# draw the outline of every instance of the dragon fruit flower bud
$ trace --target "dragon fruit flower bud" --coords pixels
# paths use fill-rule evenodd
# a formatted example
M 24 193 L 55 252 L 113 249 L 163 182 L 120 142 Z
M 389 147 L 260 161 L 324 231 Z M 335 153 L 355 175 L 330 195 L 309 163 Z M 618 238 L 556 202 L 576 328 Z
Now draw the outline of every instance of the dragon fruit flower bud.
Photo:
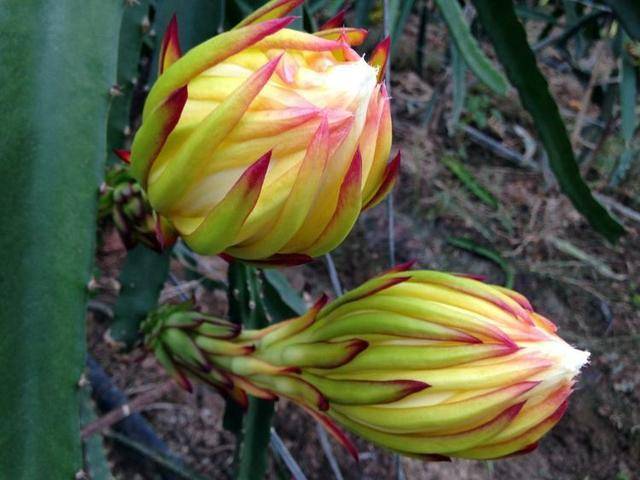
M 231 30 L 218 35 L 181 55 L 175 17 L 169 25 L 162 47 L 159 78 L 150 91 L 144 107 L 142 125 L 136 134 L 131 153 L 131 172 L 145 188 L 153 209 L 166 219 L 193 250 L 202 254 L 220 254 L 261 264 L 296 264 L 330 251 L 346 237 L 361 211 L 378 203 L 392 187 L 398 171 L 399 157 L 390 162 L 391 122 L 389 99 L 380 75 L 387 57 L 388 41 L 378 48 L 370 65 L 351 48 L 364 42 L 365 30 L 333 27 L 313 34 L 287 29 L 294 17 L 283 17 L 302 0 L 273 0 Z
M 105 182 L 100 192 L 98 217 L 101 221 L 112 223 L 116 228 L 126 248 L 130 249 L 141 243 L 157 251 L 161 251 L 163 247 L 161 242 L 162 236 L 162 225 L 149 204 L 145 194 L 136 180 L 132 178 L 123 166 L 118 165 L 109 169 L 106 175 Z
M 319 420 L 354 454 L 358 453 L 336 424 L 362 437 L 401 454 L 436 460 L 452 458 L 493 459 L 533 450 L 542 436 L 561 419 L 580 369 L 586 362 L 590 353 L 575 349 L 557 336 L 555 324 L 534 311 L 526 298 L 514 291 L 453 274 L 433 271 L 405 271 L 403 266 L 371 280 L 329 303 L 322 299 L 304 315 L 258 330 L 246 330 L 224 340 L 213 340 L 196 329 L 180 327 L 183 341 L 174 343 L 166 334 L 156 336 L 166 357 L 174 359 L 170 370 L 205 381 L 244 404 L 247 394 L 270 399 L 288 397 Z M 154 327 L 163 333 L 176 327 L 165 324 Z

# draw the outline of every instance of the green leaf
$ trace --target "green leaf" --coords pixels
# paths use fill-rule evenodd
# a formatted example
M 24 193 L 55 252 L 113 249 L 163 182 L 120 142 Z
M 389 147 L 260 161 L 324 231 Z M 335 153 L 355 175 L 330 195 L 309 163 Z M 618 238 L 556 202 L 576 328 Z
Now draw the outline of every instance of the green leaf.
M 448 122 L 448 128 L 449 134 L 453 133 L 458 125 L 461 115 L 463 111 L 466 97 L 466 73 L 467 75 L 466 65 L 456 44 L 451 42 L 451 65 L 453 81 L 453 87 L 452 91 L 453 95 L 452 110 L 450 118 Z
M 624 232 L 623 227 L 611 217 L 603 207 L 594 198 L 590 190 L 581 177 L 564 124 L 560 116 L 558 108 L 549 91 L 547 83 L 537 66 L 535 58 L 529 46 L 524 28 L 517 18 L 511 0 L 473 0 L 480 20 L 487 32 L 494 46 L 497 55 L 504 67 L 511 82 L 518 90 L 523 106 L 531 115 L 539 135 L 548 155 L 551 168 L 563 192 L 569 197 L 576 209 L 584 215 L 593 227 L 611 241 L 617 240 Z
M 457 237 L 449 237 L 447 242 L 456 247 L 473 253 L 477 255 L 488 259 L 497 264 L 501 268 L 504 273 L 505 277 L 504 285 L 508 288 L 512 288 L 515 277 L 515 268 L 501 256 L 498 252 L 491 248 L 481 245 L 470 239 Z
M 621 57 L 620 107 L 621 113 L 621 131 L 624 142 L 624 150 L 619 160 L 611 180 L 612 186 L 617 186 L 626 176 L 636 155 L 634 153 L 632 145 L 633 138 L 637 125 L 636 111 L 637 87 L 637 70 L 628 52 L 625 47 L 629 41 L 625 34 L 623 41 L 623 45 Z
M 374 7 L 374 0 L 355 0 L 355 13 L 354 26 L 359 27 L 365 28 L 369 26 L 370 22 L 370 16 L 372 11 Z
M 393 57 L 399 41 L 402 37 L 405 27 L 415 1 L 416 0 L 389 0 L 389 5 L 391 20 L 390 25 L 391 23 L 390 35 L 392 42 L 392 52 L 391 59 Z
M 275 269 L 263 269 L 265 296 L 265 301 L 267 310 L 272 312 L 275 317 L 276 321 L 278 321 L 304 314 L 307 309 L 307 307 L 300 295 L 292 287 L 284 275 Z
M 113 100 L 110 108 L 107 135 L 108 154 L 111 161 L 116 162 L 122 162 L 115 155 L 112 150 L 129 148 L 126 144 L 129 140 L 131 135 L 130 115 L 131 103 L 134 89 L 138 81 L 141 49 L 143 39 L 149 26 L 144 24 L 145 18 L 148 23 L 149 0 L 141 0 L 136 3 L 125 2 L 125 8 L 121 23 L 118 53 L 117 85 L 119 93 Z
M 171 252 L 167 251 L 160 254 L 142 245 L 138 245 L 132 250 L 128 252 L 119 280 L 121 287 L 120 293 L 114 309 L 114 320 L 110 328 L 110 335 L 113 340 L 124 344 L 126 348 L 131 348 L 140 336 L 139 325 L 147 316 L 148 312 L 157 306 L 160 293 L 168 275 Z
M 498 209 L 498 202 L 491 192 L 479 183 L 470 171 L 460 162 L 450 155 L 448 155 L 443 157 L 442 161 L 457 178 L 464 184 L 466 188 L 482 201 L 494 209 Z
M 515 11 L 518 16 L 523 19 L 526 20 L 540 21 L 541 22 L 550 23 L 554 25 L 557 24 L 557 19 L 552 15 L 548 13 L 543 9 L 531 7 L 526 5 L 515 5 Z
M 473 37 L 465 20 L 462 11 L 458 2 L 449 0 L 435 0 L 436 3 L 447 24 L 450 33 L 453 39 L 469 67 L 479 79 L 495 92 L 500 95 L 505 95 L 508 89 L 508 85 L 507 81 L 501 73 L 495 69 L 492 63 L 483 52 Z
M 0 237 L 0 362 L 3 371 L 0 411 L 4 412 L 0 437 L 0 473 L 6 479 L 72 479 L 82 466 L 77 383 L 84 368 L 86 287 L 90 277 L 95 243 L 97 195 L 105 162 L 106 132 L 110 88 L 115 83 L 118 34 L 123 1 L 116 0 L 83 3 L 69 0 L 7 0 L 0 9 L 0 85 L 0 101 L 6 113 L 0 145 L 0 179 L 3 196 L 0 213 L 5 226 Z
M 611 7 L 617 17 L 627 33 L 630 37 L 636 40 L 640 40 L 640 2 L 637 0 L 604 0 L 604 2 Z
M 628 53 L 624 47 L 624 41 L 621 61 L 622 65 L 621 72 L 620 97 L 621 119 L 621 127 L 622 135 L 625 145 L 629 146 L 633 138 L 636 128 L 637 122 L 636 118 L 637 78 L 637 72 L 634 64 Z

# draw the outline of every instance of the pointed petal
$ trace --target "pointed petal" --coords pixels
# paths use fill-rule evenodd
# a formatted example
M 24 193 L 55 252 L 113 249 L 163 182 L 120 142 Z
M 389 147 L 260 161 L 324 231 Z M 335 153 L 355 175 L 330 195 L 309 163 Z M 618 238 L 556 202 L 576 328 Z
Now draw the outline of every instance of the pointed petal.
M 131 162 L 130 173 L 146 190 L 148 172 L 170 134 L 178 122 L 187 100 L 188 92 L 186 86 L 177 89 L 159 104 L 144 120 L 134 139 L 131 152 Z
M 128 164 L 130 163 L 131 152 L 127 150 L 121 149 L 113 149 L 113 153 L 117 156 L 124 162 Z
M 544 330 L 550 333 L 556 333 L 558 329 L 556 325 L 552 321 L 541 315 L 532 311 L 531 316 L 535 325 Z
M 178 27 L 176 15 L 174 13 L 166 29 L 162 42 L 158 64 L 159 66 L 159 76 L 165 71 L 182 56 L 179 42 Z
M 295 19 L 289 17 L 271 20 L 222 33 L 199 45 L 190 50 L 160 76 L 150 91 L 144 106 L 143 115 L 143 120 L 173 91 L 186 85 L 199 74 L 221 62 L 233 55 L 253 45 L 262 39 L 284 28 Z
M 241 333 L 241 326 L 230 322 L 205 320 L 195 327 L 197 334 L 207 337 L 222 339 L 230 339 L 235 338 Z
M 363 44 L 368 34 L 367 30 L 359 28 L 348 28 L 344 27 L 342 28 L 334 28 L 315 32 L 314 35 L 328 40 L 338 40 L 344 36 L 349 46 L 358 46 Z
M 520 304 L 522 307 L 532 313 L 534 310 L 531 304 L 527 298 L 523 295 L 515 291 L 508 288 L 497 285 L 493 285 L 493 287 L 506 295 L 510 297 Z
M 271 77 L 279 61 L 278 57 L 267 63 L 255 72 L 223 102 L 200 123 L 160 174 L 150 185 L 148 191 L 150 202 L 156 210 L 165 213 L 179 200 L 192 184 L 197 183 L 198 178 L 215 148 L 220 144 L 239 122 L 253 100 L 260 92 Z
M 236 343 L 199 335 L 195 337 L 195 343 L 200 349 L 206 353 L 214 355 L 239 356 L 247 355 L 255 351 L 255 347 L 251 345 L 241 345 Z
M 159 343 L 154 349 L 154 355 L 159 362 L 165 369 L 170 376 L 176 381 L 181 388 L 191 393 L 193 390 L 191 383 L 186 376 L 176 364 L 163 346 Z
M 335 368 L 350 362 L 368 347 L 368 342 L 358 339 L 352 339 L 350 340 L 335 342 L 317 342 L 310 344 L 297 344 L 286 346 L 282 348 L 273 347 L 268 351 L 264 352 L 263 356 L 268 361 L 276 365 L 287 366 L 296 366 L 302 368 Z
M 417 370 L 412 372 L 411 380 L 427 382 L 435 389 L 442 390 L 458 390 L 462 392 L 472 392 L 478 389 L 498 388 L 530 379 L 535 375 L 547 369 L 553 365 L 551 361 L 544 359 L 525 357 L 504 361 L 501 357 L 491 360 L 499 363 L 476 366 L 472 363 L 467 365 L 433 370 Z M 340 379 L 375 380 L 380 381 L 397 379 L 398 373 L 394 371 L 384 371 L 353 372 L 342 374 L 337 373 L 329 375 L 333 378 Z
M 430 283 L 448 288 L 454 291 L 463 292 L 469 296 L 476 297 L 494 305 L 515 319 L 518 319 L 527 325 L 533 325 L 530 312 L 524 308 L 516 301 L 512 297 L 507 295 L 500 290 L 491 285 L 468 278 L 465 278 L 443 272 L 429 271 L 422 271 L 413 277 L 414 280 L 423 283 Z M 481 302 L 476 305 L 480 307 Z
M 412 267 L 416 264 L 417 260 L 418 259 L 413 259 L 406 262 L 397 264 L 389 269 L 380 274 L 382 277 L 382 275 L 386 275 L 391 273 L 395 273 L 404 272 L 412 269 Z
M 290 50 L 313 51 L 332 51 L 341 48 L 341 42 L 336 40 L 331 40 L 304 32 L 288 29 L 283 29 L 272 34 L 264 38 L 257 43 L 257 47 L 265 50 L 274 49 Z
M 255 397 L 267 400 L 273 401 L 278 399 L 278 396 L 272 392 L 266 389 L 261 388 L 257 386 L 245 378 L 240 376 L 229 374 L 230 379 L 232 380 L 235 385 L 249 394 Z
M 350 380 L 337 380 L 306 373 L 302 377 L 321 391 L 333 405 L 337 404 L 346 405 L 359 405 L 384 404 L 394 402 L 425 389 L 429 387 L 428 383 L 410 380 L 374 381 Z
M 338 11 L 335 15 L 320 26 L 318 30 L 320 31 L 342 27 L 345 22 L 345 17 L 349 7 L 344 7 Z
M 155 230 L 156 240 L 160 251 L 164 251 L 174 245 L 178 237 L 178 233 L 168 220 L 160 215 L 156 213 L 156 221 Z
M 535 387 L 540 382 L 522 382 L 511 386 L 498 389 L 486 394 L 462 401 L 425 406 L 396 407 L 395 404 L 383 407 L 362 405 L 350 406 L 332 404 L 333 409 L 355 421 L 389 433 L 426 435 L 450 435 L 474 429 L 482 425 L 511 406 L 524 400 L 522 396 Z
M 237 258 L 250 259 L 256 259 L 267 258 L 277 253 L 303 225 L 308 213 L 316 199 L 316 195 L 320 186 L 323 171 L 328 158 L 329 148 L 329 128 L 327 118 L 324 117 L 311 141 L 300 167 L 295 181 L 287 198 L 274 224 L 271 225 L 267 233 L 259 237 L 254 243 L 244 246 L 229 249 L 228 253 Z
M 307 311 L 304 315 L 275 324 L 271 327 L 267 328 L 274 328 L 261 338 L 259 342 L 259 347 L 263 350 L 282 340 L 290 337 L 299 332 L 304 330 L 314 322 L 317 314 L 328 301 L 327 295 L 322 295 L 312 308 Z
M 431 345 L 428 349 L 421 345 L 373 345 L 348 362 L 342 365 L 337 365 L 332 369 L 332 373 L 341 373 L 371 370 L 392 370 L 401 371 L 421 369 L 421 370 L 451 367 L 487 358 L 505 356 L 515 352 L 519 348 L 500 344 L 467 344 L 458 346 L 437 346 Z
M 246 170 L 219 204 L 214 207 L 196 230 L 190 234 L 183 236 L 185 242 L 196 252 L 211 255 L 220 253 L 229 245 L 233 243 L 244 222 L 254 208 L 260 194 L 270 161 L 271 152 L 268 152 Z
M 401 159 L 401 152 L 399 151 L 392 161 L 386 166 L 380 186 L 373 196 L 366 204 L 362 210 L 365 210 L 373 207 L 383 200 L 392 189 L 397 181 Z
M 519 413 L 524 403 L 520 403 L 508 408 L 485 424 L 471 430 L 451 435 L 436 435 L 432 436 L 416 434 L 412 435 L 401 435 L 383 432 L 355 421 L 345 415 L 333 410 L 331 412 L 331 416 L 344 425 L 350 430 L 374 442 L 391 448 L 414 453 L 430 453 L 447 454 L 462 449 L 471 448 L 484 443 L 493 437 L 507 426 Z
M 340 317 L 355 311 L 369 310 L 381 315 L 390 312 L 419 319 L 424 322 L 428 322 L 459 331 L 477 338 L 496 341 L 511 347 L 517 346 L 512 339 L 502 330 L 483 317 L 456 307 L 435 301 L 427 301 L 410 296 L 414 289 L 408 290 L 406 285 L 415 286 L 406 281 L 396 285 L 391 285 L 374 295 L 370 295 L 359 298 L 357 302 L 343 302 L 343 296 L 333 302 L 319 314 L 318 319 L 324 321 Z M 336 302 L 340 302 L 334 310 L 328 310 L 334 308 Z M 382 278 L 377 280 L 391 280 Z M 403 296 L 397 296 L 398 292 Z
M 307 407 L 324 411 L 329 410 L 329 403 L 325 396 L 314 386 L 310 383 L 298 377 L 294 376 L 278 375 L 279 376 L 269 375 L 255 375 L 252 380 L 259 385 L 272 391 L 279 395 L 292 399 L 300 406 Z
M 347 311 L 342 312 L 343 307 L 330 315 L 318 321 L 317 325 L 309 331 L 308 336 L 311 341 L 322 341 L 345 336 L 378 335 L 387 335 L 417 339 L 441 340 L 447 342 L 480 343 L 480 340 L 464 332 L 412 317 L 390 312 L 382 312 L 373 310 L 367 311 L 365 309 L 351 313 Z
M 298 371 L 298 368 L 276 366 L 253 356 L 236 356 L 234 357 L 220 356 L 211 357 L 213 362 L 218 366 L 236 375 L 245 376 L 262 376 L 277 377 Z
M 309 249 L 308 254 L 313 257 L 321 255 L 332 250 L 342 242 L 351 230 L 356 221 L 361 209 L 361 188 L 362 162 L 360 151 L 356 149 L 356 153 L 343 179 L 341 186 L 336 209 L 333 216 L 318 239 Z
M 236 29 L 245 26 L 259 23 L 268 20 L 280 18 L 288 14 L 303 3 L 304 0 L 272 0 L 261 7 L 246 17 L 233 28 Z
M 391 40 L 389 36 L 387 36 L 375 47 L 372 53 L 371 58 L 369 62 L 371 66 L 378 68 L 378 82 L 381 82 L 384 77 L 386 70 L 386 66 L 388 59 L 391 44 Z
M 471 449 L 455 452 L 454 455 L 472 459 L 492 459 L 503 458 L 518 453 L 526 453 L 527 448 L 531 451 L 535 446 L 538 440 L 559 422 L 567 408 L 568 404 L 566 401 L 559 406 L 555 412 L 542 422 L 524 434 L 510 441 L 502 443 L 476 447 Z
M 346 435 L 333 421 L 332 419 L 325 415 L 304 406 L 301 407 L 314 418 L 321 423 L 324 428 L 338 441 L 338 443 L 344 447 L 356 462 L 359 462 L 359 454 L 356 446 Z
M 349 302 L 353 302 L 370 296 L 406 281 L 411 280 L 411 275 L 394 277 L 382 276 L 376 277 L 368 281 L 356 288 L 349 291 L 333 301 L 333 302 L 323 309 L 320 316 L 324 317 L 328 315 L 339 307 Z
M 377 134 L 375 138 L 369 141 L 375 143 L 375 149 L 363 191 L 364 203 L 366 205 L 380 188 L 380 186 L 384 178 L 384 174 L 389 162 L 392 143 L 392 120 L 391 115 L 390 100 L 384 83 L 382 83 L 377 97 L 378 107 L 381 111 L 380 117 L 377 123 Z

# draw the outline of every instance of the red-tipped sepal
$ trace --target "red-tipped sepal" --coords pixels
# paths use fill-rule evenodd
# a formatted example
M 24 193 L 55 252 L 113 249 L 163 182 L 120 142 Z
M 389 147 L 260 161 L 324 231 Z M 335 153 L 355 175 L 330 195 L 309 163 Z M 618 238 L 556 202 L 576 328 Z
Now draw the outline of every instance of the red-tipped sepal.
M 345 22 L 345 17 L 349 7 L 345 7 L 340 10 L 331 18 L 324 23 L 319 27 L 319 31 L 331 29 L 338 28 L 343 26 Z
M 179 42 L 178 25 L 175 13 L 168 24 L 163 38 L 160 52 L 159 63 L 159 74 L 161 74 L 180 58 L 182 54 Z
M 389 162 L 385 168 L 380 186 L 376 192 L 363 208 L 363 210 L 369 209 L 376 205 L 385 198 L 387 194 L 391 191 L 397 181 L 401 160 L 401 151 L 398 152 L 391 162 Z
M 381 82 L 383 79 L 386 71 L 386 67 L 390 51 L 391 44 L 391 40 L 389 36 L 387 36 L 375 47 L 370 58 L 369 63 L 372 66 L 378 68 L 378 82 Z

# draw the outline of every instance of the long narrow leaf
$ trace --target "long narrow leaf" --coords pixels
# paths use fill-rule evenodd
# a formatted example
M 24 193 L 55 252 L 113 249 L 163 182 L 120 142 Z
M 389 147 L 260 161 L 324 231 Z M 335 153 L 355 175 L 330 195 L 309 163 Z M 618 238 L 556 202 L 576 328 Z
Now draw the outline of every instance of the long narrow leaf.
M 498 209 L 498 202 L 494 195 L 482 185 L 478 181 L 470 171 L 460 162 L 452 156 L 444 156 L 442 160 L 445 165 L 465 186 L 469 191 L 486 204 L 495 209 Z
M 461 115 L 463 111 L 466 98 L 466 73 L 467 75 L 466 65 L 456 44 L 451 42 L 451 65 L 453 84 L 452 95 L 453 93 L 452 110 L 447 127 L 450 135 L 454 132 L 458 125 Z
M 637 73 L 636 68 L 629 54 L 625 49 L 628 39 L 625 34 L 623 41 L 623 46 L 621 58 L 620 106 L 621 112 L 621 131 L 624 142 L 624 150 L 619 160 L 611 180 L 612 185 L 618 185 L 625 177 L 630 168 L 635 155 L 632 144 L 633 137 L 637 126 L 636 111 L 637 85 Z
M 617 240 L 624 232 L 623 227 L 610 216 L 607 212 L 594 198 L 590 190 L 581 177 L 564 124 L 560 116 L 558 108 L 549 91 L 547 82 L 538 68 L 535 58 L 528 44 L 525 30 L 517 18 L 511 0 L 473 0 L 480 19 L 491 39 L 499 59 L 503 65 L 512 84 L 517 88 L 524 108 L 530 113 L 549 158 L 550 165 L 563 191 L 570 199 L 578 211 L 582 213 L 596 230 L 612 241 Z
M 0 59 L 0 103 L 5 113 L 0 151 L 0 181 L 3 194 L 0 211 L 4 226 L 0 238 L 0 356 L 2 392 L 0 406 L 3 417 L 0 433 L 0 477 L 13 480 L 52 479 L 72 479 L 82 467 L 82 457 L 79 427 L 77 383 L 84 367 L 86 286 L 90 278 L 96 225 L 97 194 L 105 159 L 106 129 L 110 87 L 115 84 L 119 25 L 124 2 L 116 0 L 83 3 L 69 0 L 2 1 L 0 9 Z
M 508 288 L 512 288 L 515 277 L 515 268 L 497 252 L 493 249 L 479 244 L 472 240 L 467 238 L 455 237 L 449 237 L 447 242 L 456 247 L 465 250 L 492 261 L 501 268 L 505 276 L 504 285 Z
M 614 12 L 622 24 L 628 35 L 635 40 L 640 40 L 640 2 L 637 0 L 604 0 L 604 3 L 608 4 Z
M 437 5 L 447 24 L 449 31 L 466 62 L 477 77 L 490 88 L 499 95 L 505 95 L 508 87 L 507 81 L 501 73 L 495 69 L 491 62 L 483 52 L 473 37 L 465 20 L 462 11 L 458 2 L 449 0 L 434 0 Z

